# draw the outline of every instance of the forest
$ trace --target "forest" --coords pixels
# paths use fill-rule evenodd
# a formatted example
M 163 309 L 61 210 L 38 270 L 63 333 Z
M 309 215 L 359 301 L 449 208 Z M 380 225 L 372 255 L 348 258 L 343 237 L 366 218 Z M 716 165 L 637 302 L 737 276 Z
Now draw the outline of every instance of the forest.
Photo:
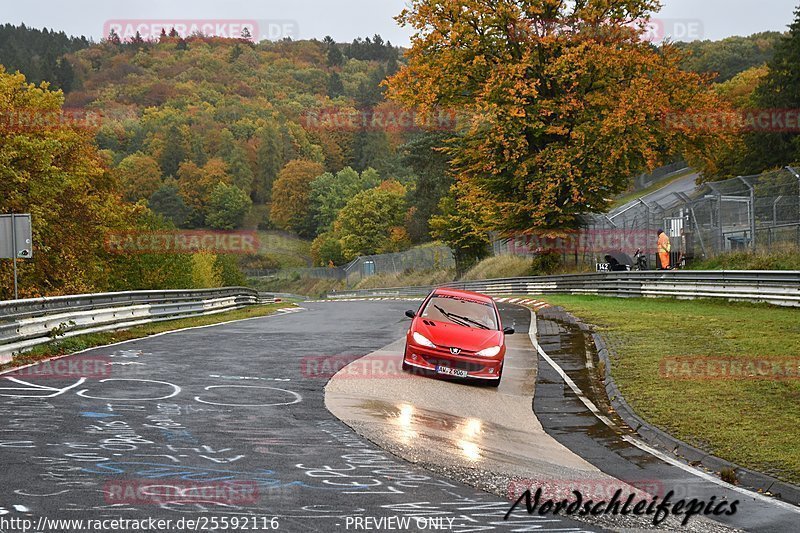
M 421 13 L 406 12 L 400 22 L 419 29 L 421 38 L 404 50 L 376 35 L 348 43 L 320 40 L 260 42 L 195 35 L 185 39 L 165 31 L 156 41 L 110 35 L 98 42 L 53 31 L 6 24 L 0 31 L 0 212 L 31 212 L 36 218 L 37 260 L 22 265 L 26 296 L 100 290 L 228 285 L 242 282 L 241 268 L 275 267 L 267 253 L 236 257 L 210 254 L 114 256 L 102 247 L 107 232 L 182 229 L 239 230 L 282 230 L 309 241 L 316 266 L 341 265 L 360 255 L 398 251 L 438 239 L 454 248 L 460 261 L 475 261 L 486 254 L 487 232 L 569 227 L 581 211 L 603 211 L 609 198 L 626 190 L 632 177 L 682 155 L 711 180 L 756 173 L 800 160 L 798 133 L 738 129 L 716 132 L 664 127 L 664 114 L 677 110 L 797 109 L 800 97 L 800 19 L 787 32 L 655 46 L 637 41 L 635 30 L 585 37 L 586 31 L 556 36 L 559 46 L 520 31 L 507 36 L 508 42 L 481 41 L 457 28 L 464 41 L 445 41 L 426 34 Z M 614 89 L 566 85 L 567 76 L 615 79 L 622 70 L 635 73 Z M 432 128 L 408 123 L 408 108 L 423 116 L 454 110 L 453 120 Z M 8 268 L 0 271 L 0 298 L 9 296 Z M 29 116 L 71 116 L 43 127 Z M 519 44 L 541 51 L 535 64 Z M 476 14 L 489 4 L 475 0 Z M 509 23 L 483 18 L 484 24 Z M 651 79 L 645 91 L 639 83 Z

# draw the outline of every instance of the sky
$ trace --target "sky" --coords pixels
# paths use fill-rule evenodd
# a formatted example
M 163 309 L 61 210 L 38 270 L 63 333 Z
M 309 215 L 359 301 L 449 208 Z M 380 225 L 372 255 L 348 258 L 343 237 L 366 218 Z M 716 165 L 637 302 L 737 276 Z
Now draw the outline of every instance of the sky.
M 367 36 L 378 33 L 396 45 L 408 45 L 409 29 L 400 28 L 393 19 L 405 6 L 406 0 L 129 0 L 79 0 L 59 1 L 47 0 L 27 1 L 0 0 L 0 23 L 11 23 L 62 30 L 69 34 L 90 36 L 97 40 L 105 35 L 109 21 L 146 20 L 192 21 L 209 19 L 255 21 L 262 36 L 271 37 L 288 35 L 300 39 L 319 38 L 330 35 L 338 42 L 348 42 L 359 36 Z M 659 32 L 672 36 L 673 40 L 718 39 L 733 35 L 745 35 L 768 30 L 784 31 L 793 18 L 793 13 L 800 0 L 662 0 L 664 7 L 657 16 Z

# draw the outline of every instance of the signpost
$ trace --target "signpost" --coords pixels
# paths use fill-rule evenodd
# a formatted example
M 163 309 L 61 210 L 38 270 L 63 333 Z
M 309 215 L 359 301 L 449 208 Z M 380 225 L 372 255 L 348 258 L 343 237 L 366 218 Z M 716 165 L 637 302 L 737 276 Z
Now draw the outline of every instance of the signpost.
M 18 300 L 18 285 L 17 262 L 17 258 L 28 259 L 32 258 L 33 253 L 32 234 L 31 216 L 28 214 L 13 214 L 9 215 L 0 215 L 0 259 L 13 259 L 14 279 L 14 298 Z

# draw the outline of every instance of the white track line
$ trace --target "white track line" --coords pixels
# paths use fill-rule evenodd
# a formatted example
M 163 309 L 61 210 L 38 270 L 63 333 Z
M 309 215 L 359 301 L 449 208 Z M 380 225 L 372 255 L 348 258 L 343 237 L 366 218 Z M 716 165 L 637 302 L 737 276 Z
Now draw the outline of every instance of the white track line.
M 800 507 L 739 487 L 729 484 L 712 475 L 690 466 L 653 448 L 637 438 L 629 435 L 623 435 L 622 439 L 632 445 L 652 455 L 657 458 L 704 480 L 760 501 L 800 514 Z M 600 420 L 609 427 L 620 432 L 619 427 L 599 410 L 566 373 L 540 346 L 536 337 L 536 328 L 535 324 L 536 318 L 535 312 L 531 310 L 531 324 L 528 335 L 537 351 L 560 376 L 586 407 Z

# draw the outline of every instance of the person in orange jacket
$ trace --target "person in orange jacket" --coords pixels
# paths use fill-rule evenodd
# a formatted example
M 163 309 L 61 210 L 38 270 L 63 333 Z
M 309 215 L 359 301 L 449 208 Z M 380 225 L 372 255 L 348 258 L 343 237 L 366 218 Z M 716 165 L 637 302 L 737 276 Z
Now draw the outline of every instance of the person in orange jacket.
M 658 230 L 658 240 L 657 249 L 661 270 L 668 270 L 670 267 L 670 260 L 671 244 L 670 239 L 667 234 L 665 234 L 663 230 Z

